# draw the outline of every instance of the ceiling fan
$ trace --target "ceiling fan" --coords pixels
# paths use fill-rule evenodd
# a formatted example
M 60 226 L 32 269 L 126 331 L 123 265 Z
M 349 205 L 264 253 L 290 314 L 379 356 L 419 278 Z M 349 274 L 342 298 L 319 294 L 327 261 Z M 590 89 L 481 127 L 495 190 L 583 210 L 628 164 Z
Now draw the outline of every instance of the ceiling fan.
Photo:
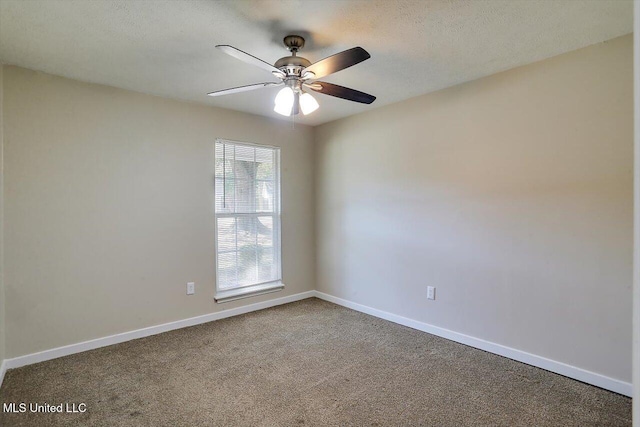
M 281 81 L 259 83 L 211 92 L 208 96 L 218 96 L 248 91 L 261 88 L 283 86 L 275 98 L 275 104 L 274 111 L 285 116 L 296 115 L 301 111 L 306 115 L 316 110 L 319 106 L 316 100 L 309 94 L 308 90 L 360 103 L 370 104 L 377 98 L 366 93 L 334 84 L 316 80 L 359 63 L 370 58 L 369 52 L 360 47 L 355 47 L 333 55 L 312 64 L 308 59 L 297 56 L 297 52 L 304 47 L 305 41 L 303 37 L 296 35 L 285 36 L 283 42 L 292 55 L 278 59 L 273 66 L 260 59 L 229 45 L 219 45 L 215 47 L 235 58 L 268 71 Z

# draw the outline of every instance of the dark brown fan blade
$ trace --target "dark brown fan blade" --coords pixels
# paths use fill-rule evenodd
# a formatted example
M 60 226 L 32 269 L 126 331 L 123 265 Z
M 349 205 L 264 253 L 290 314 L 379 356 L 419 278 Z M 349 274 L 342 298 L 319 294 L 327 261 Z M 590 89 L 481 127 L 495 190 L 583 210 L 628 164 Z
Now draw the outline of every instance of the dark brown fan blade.
M 355 65 L 370 58 L 370 55 L 367 51 L 360 47 L 354 47 L 321 60 L 311 65 L 304 70 L 302 74 L 309 72 L 313 73 L 315 75 L 309 78 L 320 78 Z
M 224 52 L 229 55 L 235 58 L 247 63 L 258 67 L 270 72 L 276 76 L 285 77 L 285 74 L 280 70 L 276 68 L 272 65 L 260 59 L 249 54 L 234 47 L 227 45 L 217 45 L 216 47 Z
M 375 101 L 376 97 L 372 95 L 352 89 L 337 85 L 325 82 L 317 81 L 303 86 L 320 93 L 352 101 L 366 104 L 370 104 Z
M 209 96 L 219 96 L 248 91 L 265 87 L 282 85 L 285 83 L 279 82 L 268 82 L 266 83 L 260 83 L 243 86 L 226 89 L 212 92 L 207 94 Z

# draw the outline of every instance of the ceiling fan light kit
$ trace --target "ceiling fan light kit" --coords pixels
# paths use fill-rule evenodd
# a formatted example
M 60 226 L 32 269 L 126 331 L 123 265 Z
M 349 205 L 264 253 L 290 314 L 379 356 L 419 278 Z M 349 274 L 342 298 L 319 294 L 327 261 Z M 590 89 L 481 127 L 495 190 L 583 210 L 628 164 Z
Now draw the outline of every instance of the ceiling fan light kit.
M 274 111 L 282 115 L 286 116 L 290 116 L 292 111 L 295 99 L 295 95 L 293 90 L 289 87 L 285 87 L 279 91 L 275 98 L 275 102 Z
M 301 111 L 305 116 L 320 108 L 318 103 L 308 90 L 360 103 L 370 104 L 377 98 L 363 92 L 330 83 L 318 81 L 312 81 L 352 66 L 370 58 L 370 54 L 360 47 L 349 49 L 321 60 L 313 64 L 305 58 L 296 55 L 298 51 L 304 47 L 305 41 L 303 37 L 295 35 L 289 35 L 284 38 L 284 43 L 292 55 L 278 59 L 273 66 L 262 60 L 229 45 L 221 45 L 215 46 L 230 56 L 268 71 L 281 81 L 254 84 L 212 92 L 207 95 L 212 96 L 218 96 L 247 91 L 266 87 L 283 86 L 274 99 L 274 112 L 286 116 L 296 115 Z
M 307 115 L 319 108 L 319 105 L 315 98 L 308 93 L 304 92 L 300 97 L 299 101 L 301 110 L 304 115 Z

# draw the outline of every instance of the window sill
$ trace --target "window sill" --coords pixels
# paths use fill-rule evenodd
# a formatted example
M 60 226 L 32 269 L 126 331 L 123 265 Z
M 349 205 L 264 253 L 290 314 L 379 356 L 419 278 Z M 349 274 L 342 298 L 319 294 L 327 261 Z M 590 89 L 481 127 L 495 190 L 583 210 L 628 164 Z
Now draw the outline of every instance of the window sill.
M 274 282 L 256 285 L 235 289 L 220 291 L 215 294 L 214 298 L 217 303 L 221 303 L 228 302 L 240 299 L 264 294 L 279 291 L 285 288 L 283 282 L 277 281 L 279 282 Z

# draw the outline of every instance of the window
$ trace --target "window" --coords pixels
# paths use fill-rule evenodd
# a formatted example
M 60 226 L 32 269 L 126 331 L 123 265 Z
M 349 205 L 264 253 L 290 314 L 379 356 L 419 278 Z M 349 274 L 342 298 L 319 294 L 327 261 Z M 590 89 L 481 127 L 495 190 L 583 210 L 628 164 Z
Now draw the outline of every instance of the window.
M 284 287 L 281 280 L 280 213 L 280 177 L 279 162 L 280 152 L 278 148 L 221 140 L 215 140 L 215 212 L 216 234 L 216 262 L 217 274 L 215 299 L 218 303 L 279 290 Z

